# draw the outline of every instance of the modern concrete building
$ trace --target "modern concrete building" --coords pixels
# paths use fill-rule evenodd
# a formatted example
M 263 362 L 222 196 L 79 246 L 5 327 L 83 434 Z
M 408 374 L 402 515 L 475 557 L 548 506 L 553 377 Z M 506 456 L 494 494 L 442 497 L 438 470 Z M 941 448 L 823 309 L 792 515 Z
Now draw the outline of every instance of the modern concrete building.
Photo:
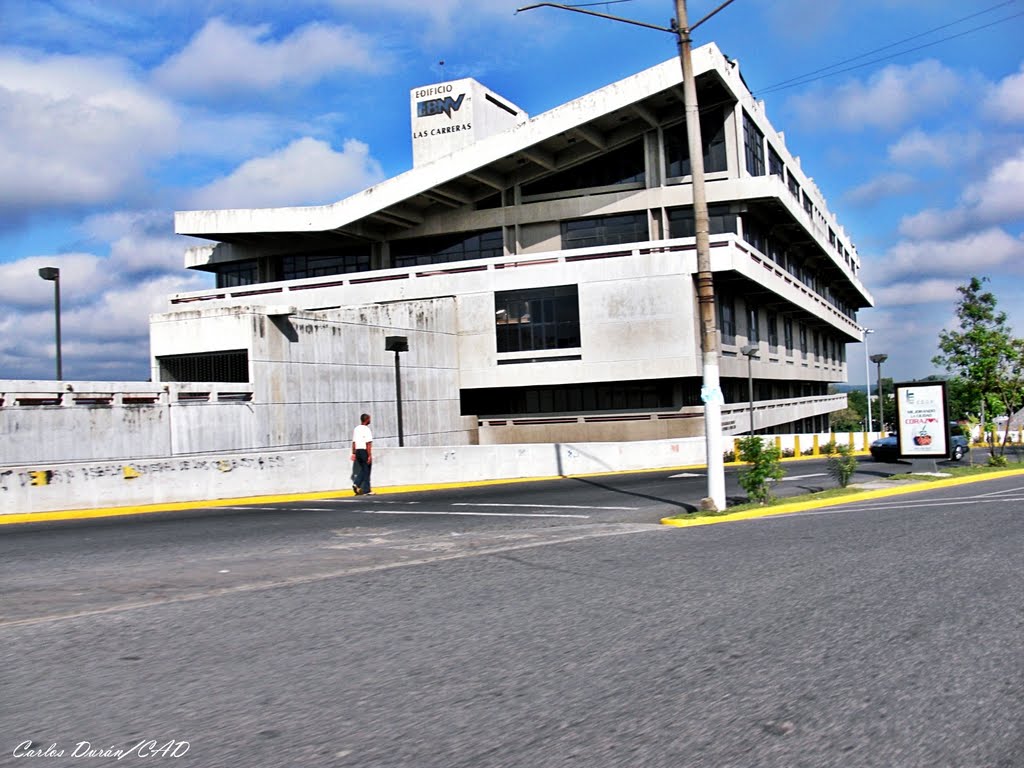
M 175 231 L 212 241 L 187 251 L 186 267 L 216 273 L 216 289 L 171 296 L 172 311 L 151 320 L 154 382 L 236 382 L 250 385 L 253 407 L 267 413 L 256 429 L 267 446 L 333 446 L 361 408 L 373 408 L 378 438 L 395 444 L 395 358 L 385 350 L 385 336 L 407 335 L 410 349 L 401 358 L 407 445 L 653 439 L 703 433 L 693 208 L 679 62 L 673 59 L 534 117 L 472 79 L 437 84 L 411 91 L 413 169 L 339 202 L 316 207 L 178 212 Z M 748 372 L 754 378 L 754 428 L 761 433 L 826 430 L 828 413 L 845 406 L 845 396 L 828 394 L 828 384 L 846 380 L 846 343 L 862 340 L 855 313 L 872 302 L 859 277 L 860 260 L 851 240 L 745 85 L 737 65 L 709 44 L 694 52 L 706 170 L 726 434 L 748 431 Z M 759 349 L 752 361 L 740 352 L 749 344 Z

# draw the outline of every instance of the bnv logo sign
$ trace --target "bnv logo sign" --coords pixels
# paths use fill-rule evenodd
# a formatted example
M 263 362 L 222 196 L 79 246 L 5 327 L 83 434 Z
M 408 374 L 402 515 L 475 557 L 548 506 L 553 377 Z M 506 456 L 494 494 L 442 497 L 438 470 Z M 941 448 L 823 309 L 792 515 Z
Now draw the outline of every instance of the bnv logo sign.
M 445 114 L 450 118 L 453 111 L 458 111 L 462 105 L 465 94 L 460 94 L 458 98 L 454 99 L 450 96 L 443 98 L 421 101 L 417 103 L 417 116 L 422 117 Z

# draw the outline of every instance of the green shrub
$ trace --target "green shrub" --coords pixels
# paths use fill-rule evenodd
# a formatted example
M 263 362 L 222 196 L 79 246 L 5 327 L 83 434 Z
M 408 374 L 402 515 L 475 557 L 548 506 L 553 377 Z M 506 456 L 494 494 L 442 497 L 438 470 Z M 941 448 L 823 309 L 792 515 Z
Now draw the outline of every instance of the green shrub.
M 994 467 L 1004 467 L 1008 465 L 1008 458 L 1004 455 L 993 454 L 988 457 L 987 466 Z
M 835 441 L 830 441 L 822 445 L 821 445 L 819 449 L 820 453 L 825 455 L 830 456 L 836 453 L 838 447 Z
M 827 463 L 827 470 L 830 476 L 837 482 L 840 487 L 845 488 L 857 469 L 858 461 L 849 445 L 833 445 L 834 451 L 830 453 Z
M 731 463 L 736 461 L 736 457 L 734 451 L 728 451 L 723 454 L 723 461 L 726 463 Z
M 806 456 L 813 456 L 814 454 L 814 449 L 813 447 L 805 449 L 801 453 L 801 455 Z
M 779 480 L 786 474 L 780 464 L 781 452 L 773 441 L 766 441 L 756 435 L 739 439 L 739 459 L 749 465 L 739 473 L 739 482 L 747 493 L 748 499 L 752 502 L 763 504 L 772 499 L 770 482 Z
M 796 455 L 794 449 L 790 448 L 786 448 L 782 450 L 781 456 L 784 458 L 792 458 Z

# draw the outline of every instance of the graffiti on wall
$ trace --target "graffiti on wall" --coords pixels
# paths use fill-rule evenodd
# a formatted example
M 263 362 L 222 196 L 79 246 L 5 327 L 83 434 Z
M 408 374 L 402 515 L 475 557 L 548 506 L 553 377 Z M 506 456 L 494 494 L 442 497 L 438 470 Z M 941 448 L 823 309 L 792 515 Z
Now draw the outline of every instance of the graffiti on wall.
M 234 457 L 210 459 L 184 459 L 123 463 L 107 463 L 72 467 L 40 468 L 0 471 L 0 492 L 34 486 L 65 485 L 86 480 L 116 477 L 129 481 L 149 476 L 198 471 L 225 473 L 241 469 L 260 471 L 284 466 L 284 457 L 279 455 L 261 457 Z

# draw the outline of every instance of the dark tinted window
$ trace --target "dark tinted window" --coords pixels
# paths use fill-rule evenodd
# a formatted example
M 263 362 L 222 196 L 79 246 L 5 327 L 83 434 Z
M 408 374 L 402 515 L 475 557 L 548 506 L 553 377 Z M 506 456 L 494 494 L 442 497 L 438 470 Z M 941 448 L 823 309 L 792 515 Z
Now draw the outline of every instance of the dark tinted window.
M 764 135 L 745 112 L 744 114 L 744 133 L 746 168 L 749 173 L 754 176 L 760 176 L 765 175 L 764 144 Z
M 465 415 L 490 416 L 630 410 L 636 411 L 669 408 L 674 406 L 674 381 L 670 379 L 604 382 L 528 387 L 461 390 L 461 412 Z M 699 404 L 699 381 L 694 381 L 692 387 L 684 387 L 684 400 L 688 393 L 694 401 L 688 405 Z
M 637 213 L 566 221 L 561 223 L 562 235 L 562 248 L 567 249 L 590 247 L 648 241 L 649 237 L 648 221 L 646 213 Z
M 705 172 L 709 173 L 728 170 L 725 135 L 725 110 L 716 109 L 701 114 L 700 123 Z M 666 176 L 671 177 L 688 176 L 692 173 L 685 121 L 680 124 L 664 129 L 666 162 Z
M 529 183 L 523 185 L 521 193 L 525 196 L 554 193 L 634 182 L 643 182 L 645 178 L 645 167 L 642 141 L 634 141 L 624 146 L 602 154 L 595 158 Z
M 232 350 L 227 351 L 166 356 L 156 357 L 161 373 L 161 381 L 170 382 L 221 382 L 240 383 L 249 381 L 247 350 Z
M 498 229 L 411 240 L 396 240 L 391 243 L 392 266 L 405 267 L 483 258 L 496 258 L 504 255 L 502 230 Z
M 517 352 L 522 351 L 573 348 L 580 346 L 579 307 L 577 286 L 573 285 L 500 292 L 495 292 L 495 314 L 498 352 Z
M 280 280 L 289 280 L 365 271 L 370 270 L 370 253 L 368 249 L 357 251 L 319 252 L 313 253 L 284 255 L 280 261 Z
M 244 261 L 228 262 L 217 266 L 216 273 L 216 288 L 226 288 L 256 284 L 258 277 L 257 260 L 246 260 Z
M 669 233 L 670 238 L 695 237 L 695 227 L 694 216 L 692 207 L 668 209 Z M 737 232 L 736 214 L 730 213 L 728 206 L 708 206 L 709 222 L 709 235 Z

